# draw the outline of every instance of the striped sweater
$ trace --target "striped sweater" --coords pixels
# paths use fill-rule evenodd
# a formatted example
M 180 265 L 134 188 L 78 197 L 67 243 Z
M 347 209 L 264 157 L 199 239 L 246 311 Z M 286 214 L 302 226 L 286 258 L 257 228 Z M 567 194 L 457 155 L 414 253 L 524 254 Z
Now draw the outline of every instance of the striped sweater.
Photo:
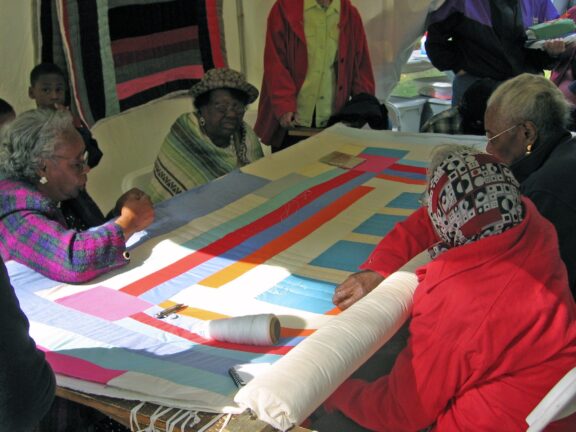
M 56 203 L 47 198 L 29 184 L 19 181 L 6 179 L 0 181 L 0 254 L 5 261 L 14 260 L 28 266 L 49 278 L 62 282 L 77 283 L 88 281 L 102 274 L 127 263 L 123 255 L 126 246 L 123 233 L 120 227 L 112 222 L 81 232 L 68 229 L 61 212 Z
M 263 157 L 263 153 L 259 139 L 249 125 L 244 122 L 240 131 L 235 134 L 232 144 L 227 148 L 221 148 L 215 145 L 199 126 L 196 114 L 192 113 L 185 113 L 180 116 L 172 126 L 161 148 L 154 165 L 153 177 L 148 189 L 153 202 L 157 203 L 185 191 L 208 182 Z

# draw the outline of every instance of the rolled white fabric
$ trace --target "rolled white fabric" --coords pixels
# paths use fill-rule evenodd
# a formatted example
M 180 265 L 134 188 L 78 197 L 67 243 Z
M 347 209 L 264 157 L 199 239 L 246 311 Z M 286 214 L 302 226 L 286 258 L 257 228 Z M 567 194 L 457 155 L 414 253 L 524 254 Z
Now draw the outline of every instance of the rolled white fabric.
M 396 333 L 409 316 L 413 301 L 413 294 L 417 284 L 416 274 L 401 271 L 391 275 L 369 294 L 333 319 L 299 344 L 288 354 L 274 363 L 272 367 L 257 376 L 238 392 L 234 399 L 241 408 L 251 410 L 262 420 L 283 431 L 302 422 L 346 379 Z
M 280 334 L 280 323 L 278 318 L 272 314 L 260 314 L 258 315 L 251 315 L 229 318 L 208 321 L 204 332 L 207 337 L 220 341 L 244 344 L 257 345 L 273 345 L 278 342 Z

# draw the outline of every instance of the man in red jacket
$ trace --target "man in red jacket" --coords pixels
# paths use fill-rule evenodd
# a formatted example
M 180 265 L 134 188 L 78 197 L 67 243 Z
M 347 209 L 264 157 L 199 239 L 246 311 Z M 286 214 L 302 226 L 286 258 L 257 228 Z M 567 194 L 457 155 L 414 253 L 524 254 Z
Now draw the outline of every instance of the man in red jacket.
M 331 395 L 324 405 L 328 411 L 337 410 L 364 428 L 376 431 L 417 431 L 429 427 L 434 431 L 506 431 L 527 429 L 525 418 L 557 381 L 576 365 L 576 306 L 569 290 L 566 269 L 561 260 L 554 228 L 538 211 L 529 199 L 521 197 L 518 183 L 509 169 L 492 156 L 471 150 L 445 148 L 432 159 L 426 203 L 423 207 L 421 221 L 432 242 L 429 251 L 432 261 L 417 270 L 419 284 L 415 293 L 407 347 L 401 352 L 390 373 L 372 382 L 355 379 L 348 380 Z M 312 426 L 317 430 L 351 430 L 337 427 L 325 416 Z M 576 415 L 555 424 L 560 431 L 576 430 Z
M 375 87 L 371 63 L 362 21 L 357 9 L 347 0 L 277 0 L 269 13 L 264 58 L 264 73 L 255 131 L 264 144 L 271 145 L 274 152 L 283 149 L 294 143 L 286 140 L 287 130 L 296 126 L 315 127 L 325 127 L 329 117 L 342 109 L 351 96 L 363 93 L 374 95 Z

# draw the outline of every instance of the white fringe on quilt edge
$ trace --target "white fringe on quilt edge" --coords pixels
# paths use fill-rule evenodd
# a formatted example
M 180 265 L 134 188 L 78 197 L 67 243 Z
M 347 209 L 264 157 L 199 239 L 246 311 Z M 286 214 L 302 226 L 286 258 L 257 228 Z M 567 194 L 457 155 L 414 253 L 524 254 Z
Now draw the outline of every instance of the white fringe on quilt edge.
M 165 432 L 173 432 L 176 427 L 185 432 L 187 427 L 192 428 L 202 420 L 198 415 L 198 411 L 191 411 L 175 408 L 159 406 L 150 417 L 148 425 L 140 426 L 138 420 L 138 413 L 147 402 L 141 402 L 132 409 L 130 413 L 130 430 L 133 432 L 162 432 L 164 429 L 157 429 L 156 424 L 158 419 L 168 414 L 170 411 L 175 410 L 175 413 L 166 421 Z M 222 432 L 230 420 L 232 414 L 219 414 L 212 419 L 204 426 L 196 432 L 204 432 L 221 418 L 226 415 L 227 417 L 221 429 Z

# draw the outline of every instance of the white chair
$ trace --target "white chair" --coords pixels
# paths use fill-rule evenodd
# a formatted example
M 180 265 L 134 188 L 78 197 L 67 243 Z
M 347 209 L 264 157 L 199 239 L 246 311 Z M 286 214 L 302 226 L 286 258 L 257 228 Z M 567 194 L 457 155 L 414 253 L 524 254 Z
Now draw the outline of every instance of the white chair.
M 149 184 L 152 177 L 153 169 L 153 164 L 141 168 L 131 172 L 124 176 L 122 180 L 121 185 L 122 193 L 126 192 L 132 188 L 136 187 L 146 192 Z
M 401 116 L 400 110 L 389 101 L 384 101 L 386 107 L 388 111 L 388 115 L 390 124 L 390 130 L 402 131 Z
M 424 97 L 406 98 L 390 96 L 385 102 L 392 125 L 392 130 L 396 130 L 406 132 L 419 132 L 422 120 L 422 116 L 427 99 Z
M 526 432 L 540 432 L 551 422 L 567 417 L 576 412 L 576 366 L 564 376 L 546 395 L 525 419 L 529 426 Z

